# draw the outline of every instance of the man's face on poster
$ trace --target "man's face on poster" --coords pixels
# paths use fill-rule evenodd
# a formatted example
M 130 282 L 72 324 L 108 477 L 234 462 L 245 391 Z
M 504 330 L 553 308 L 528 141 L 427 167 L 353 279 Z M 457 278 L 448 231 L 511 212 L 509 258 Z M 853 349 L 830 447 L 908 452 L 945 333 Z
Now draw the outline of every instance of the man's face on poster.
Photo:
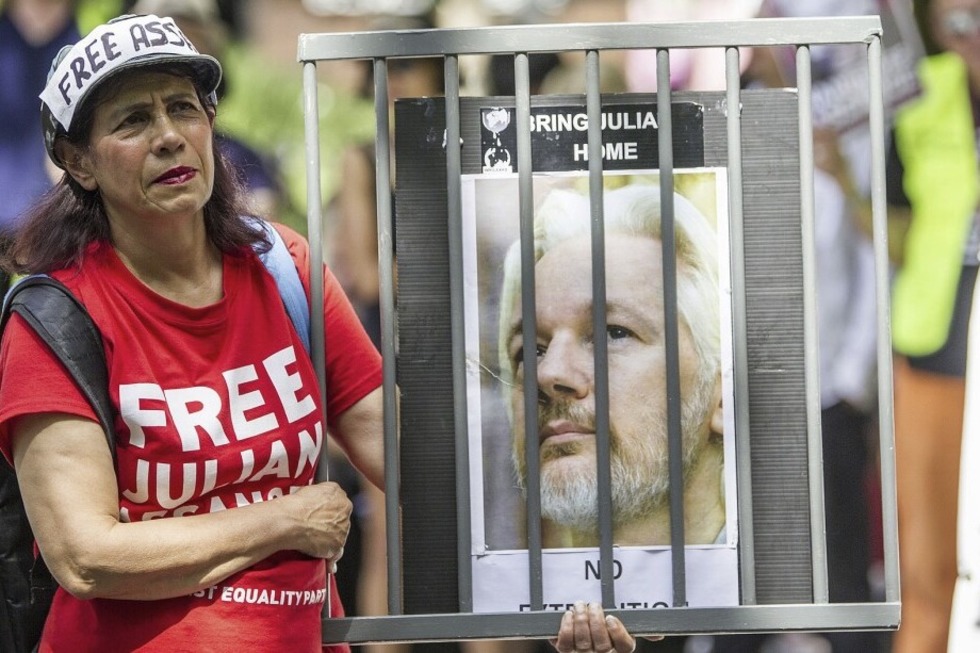
M 616 523 L 630 523 L 664 504 L 669 491 L 666 394 L 666 362 L 660 240 L 648 237 L 613 233 L 606 236 L 607 341 L 613 502 Z M 589 236 L 569 238 L 546 252 L 535 267 L 537 312 L 538 437 L 540 444 L 542 510 L 544 517 L 561 524 L 582 528 L 595 527 L 597 510 L 595 385 L 594 381 L 591 252 Z M 681 318 L 678 324 L 685 468 L 696 459 L 709 437 L 711 416 L 719 402 L 719 388 L 714 375 L 704 379 L 689 327 Z M 515 375 L 511 398 L 514 421 L 514 461 L 521 480 L 526 482 L 523 375 L 520 307 L 509 330 L 508 353 Z

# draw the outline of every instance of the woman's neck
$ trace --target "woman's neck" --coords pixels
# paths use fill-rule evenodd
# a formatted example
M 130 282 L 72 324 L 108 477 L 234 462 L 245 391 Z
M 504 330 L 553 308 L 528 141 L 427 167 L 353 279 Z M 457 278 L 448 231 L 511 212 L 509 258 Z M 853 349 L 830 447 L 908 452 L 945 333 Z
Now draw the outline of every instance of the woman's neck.
M 136 233 L 122 229 L 113 229 L 113 245 L 122 263 L 145 285 L 159 294 L 173 301 L 192 307 L 207 306 L 220 300 L 223 296 L 221 252 L 207 238 L 202 223 L 198 223 L 199 228 L 169 229 L 167 234 L 154 234 Z

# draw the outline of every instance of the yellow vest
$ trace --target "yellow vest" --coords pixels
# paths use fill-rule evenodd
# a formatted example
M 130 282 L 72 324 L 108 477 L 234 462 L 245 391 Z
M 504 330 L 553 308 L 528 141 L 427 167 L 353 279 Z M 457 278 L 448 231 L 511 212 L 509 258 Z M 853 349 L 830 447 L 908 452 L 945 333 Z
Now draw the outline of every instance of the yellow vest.
M 902 354 L 918 356 L 934 353 L 945 343 L 952 317 L 967 237 L 980 193 L 977 162 L 976 140 L 966 68 L 961 59 L 949 52 L 924 59 L 919 72 L 923 90 L 922 96 L 899 111 L 895 122 L 896 145 L 904 167 L 903 187 L 912 207 L 912 219 L 904 246 L 904 260 L 895 278 L 892 301 L 894 349 Z

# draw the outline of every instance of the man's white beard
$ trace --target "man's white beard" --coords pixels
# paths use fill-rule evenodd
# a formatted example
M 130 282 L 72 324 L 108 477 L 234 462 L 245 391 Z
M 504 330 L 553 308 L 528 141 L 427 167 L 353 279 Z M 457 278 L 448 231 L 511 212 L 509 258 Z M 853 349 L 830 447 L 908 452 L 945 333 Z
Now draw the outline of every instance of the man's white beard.
M 637 447 L 630 447 L 631 462 L 624 462 L 621 452 L 611 453 L 611 487 L 614 525 L 632 522 L 652 512 L 666 501 L 669 490 L 669 477 L 665 472 L 667 464 L 666 448 L 661 447 L 659 453 L 651 441 L 645 441 L 642 446 L 645 451 L 637 451 Z M 590 465 L 585 469 L 574 471 L 554 469 L 555 465 L 545 464 L 542 469 L 541 488 L 541 508 L 543 518 L 579 530 L 595 530 L 598 523 L 598 494 L 596 469 Z
M 664 411 L 646 407 L 643 422 L 652 424 L 647 438 L 636 438 L 627 445 L 617 433 L 611 431 L 610 464 L 614 527 L 635 522 L 652 514 L 668 500 L 670 488 L 668 464 L 667 428 Z M 595 464 L 578 466 L 573 470 L 568 469 L 569 465 L 554 465 L 543 459 L 541 468 L 541 516 L 560 525 L 584 531 L 598 529 L 598 494 Z M 704 382 L 683 404 L 681 419 L 683 438 L 683 468 L 685 477 L 704 449 L 698 434 L 709 408 L 711 385 Z M 522 490 L 526 488 L 526 470 L 523 461 L 515 460 Z

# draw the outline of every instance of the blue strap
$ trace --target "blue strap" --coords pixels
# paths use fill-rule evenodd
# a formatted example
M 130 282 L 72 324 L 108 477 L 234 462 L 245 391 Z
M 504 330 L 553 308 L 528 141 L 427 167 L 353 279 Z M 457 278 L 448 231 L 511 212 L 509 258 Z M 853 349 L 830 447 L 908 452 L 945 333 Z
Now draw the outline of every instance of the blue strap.
M 310 335 L 310 309 L 308 299 L 294 261 L 284 241 L 278 231 L 265 221 L 255 220 L 266 231 L 273 245 L 267 252 L 257 252 L 260 259 L 276 282 L 288 315 L 300 337 L 308 354 L 311 352 Z

